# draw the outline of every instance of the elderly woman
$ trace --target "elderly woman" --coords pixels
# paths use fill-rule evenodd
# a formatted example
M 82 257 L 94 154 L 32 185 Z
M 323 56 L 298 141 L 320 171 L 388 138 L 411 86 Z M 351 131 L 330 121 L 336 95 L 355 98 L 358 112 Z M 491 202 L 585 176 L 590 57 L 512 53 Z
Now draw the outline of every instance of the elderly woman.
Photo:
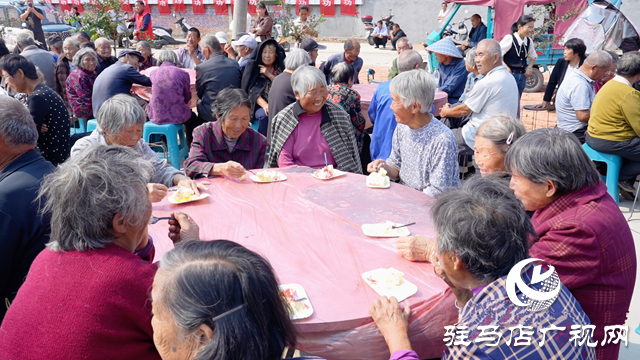
M 69 155 L 69 128 L 70 124 L 68 112 L 62 99 L 55 91 L 40 81 L 38 77 L 38 71 L 33 63 L 21 55 L 10 54 L 3 57 L 0 61 L 0 66 L 6 85 L 16 92 L 28 94 L 27 105 L 38 130 L 38 148 L 45 159 L 56 165 L 65 161 Z
M 266 136 L 268 127 L 269 103 L 269 92 L 271 88 L 273 80 L 284 70 L 285 51 L 273 38 L 260 43 L 259 47 L 250 54 L 247 60 L 245 69 L 242 76 L 241 83 L 241 88 L 247 93 L 252 104 L 252 114 L 259 125 L 259 132 Z
M 268 163 L 269 167 L 281 167 L 295 165 L 321 168 L 328 164 L 333 165 L 343 171 L 362 173 L 362 168 L 352 125 L 347 113 L 339 106 L 327 101 L 328 94 L 326 80 L 323 73 L 315 67 L 307 66 L 301 66 L 293 73 L 291 82 L 297 101 L 283 109 L 273 120 L 272 139 Z
M 491 173 L 499 171 L 506 171 L 505 164 L 505 157 L 512 144 L 526 133 L 524 126 L 521 121 L 510 116 L 506 115 L 501 115 L 491 118 L 480 126 L 476 134 L 474 155 L 476 163 L 481 175 L 485 176 Z
M 186 174 L 193 178 L 205 176 L 218 176 L 222 175 L 235 178 L 240 178 L 245 175 L 245 169 L 257 169 L 263 167 L 266 148 L 266 138 L 248 126 L 251 118 L 250 113 L 251 104 L 243 90 L 235 88 L 227 88 L 218 93 L 213 111 L 218 121 L 212 122 L 207 122 L 193 130 L 193 140 L 189 156 L 184 162 Z
M 364 130 L 366 121 L 361 112 L 361 98 L 358 92 L 352 89 L 354 82 L 355 71 L 352 65 L 347 62 L 341 62 L 332 68 L 332 84 L 328 86 L 328 101 L 340 106 L 349 114 L 354 130 L 356 140 L 360 155 L 362 151 L 364 139 Z
M 632 234 L 615 201 L 611 198 L 594 165 L 582 148 L 577 138 L 570 133 L 558 128 L 544 128 L 527 133 L 513 145 L 505 157 L 506 168 L 512 173 L 511 187 L 522 202 L 526 210 L 535 211 L 531 220 L 539 237 L 529 245 L 531 256 L 545 260 L 556 269 L 562 282 L 574 295 L 595 327 L 594 339 L 603 339 L 605 325 L 624 324 L 629 307 L 635 283 L 637 262 Z M 614 359 L 618 358 L 619 344 L 609 344 L 595 348 L 598 359 Z
M 65 104 L 70 113 L 72 113 L 72 109 L 67 97 L 66 88 L 66 81 L 71 72 L 77 69 L 76 65 L 72 63 L 73 59 L 79 48 L 79 43 L 74 37 L 69 37 L 64 40 L 63 47 L 63 56 L 59 58 L 55 66 L 55 85 L 56 91 L 64 101 Z
M 527 252 L 527 240 L 534 235 L 532 225 L 518 200 L 503 181 L 492 177 L 477 177 L 468 181 L 460 189 L 452 189 L 439 195 L 432 209 L 433 223 L 437 239 L 437 249 L 430 254 L 436 272 L 450 287 L 456 299 L 455 305 L 460 311 L 457 328 L 454 332 L 445 334 L 446 347 L 441 359 L 517 359 L 537 360 L 545 357 L 540 354 L 551 354 L 563 359 L 594 359 L 594 349 L 586 345 L 575 346 L 568 335 L 571 325 L 588 325 L 589 320 L 572 295 L 561 283 L 555 282 L 559 291 L 557 299 L 548 307 L 535 311 L 526 305 L 515 306 L 508 289 L 507 277 L 513 267 L 519 264 L 523 268 L 518 279 L 523 281 L 526 287 L 539 291 L 546 284 L 534 279 L 538 274 Z M 412 351 L 408 333 L 411 310 L 407 304 L 402 310 L 395 297 L 381 297 L 370 309 L 370 313 L 387 344 L 393 360 L 419 360 L 418 354 Z M 507 328 L 515 325 L 537 329 L 564 327 L 565 331 L 532 331 L 526 335 L 527 342 L 511 343 L 512 338 L 517 333 L 522 336 L 525 330 L 509 335 Z M 471 344 L 460 344 L 452 340 L 456 333 L 466 331 Z M 517 286 L 515 294 L 522 303 L 524 295 Z M 478 340 L 484 336 L 490 336 L 483 341 Z M 493 335 L 496 331 L 503 336 Z
M 77 141 L 71 150 L 71 156 L 76 156 L 84 152 L 90 146 L 97 143 L 105 145 L 122 145 L 133 149 L 146 161 L 153 167 L 153 173 L 147 180 L 148 195 L 152 202 L 159 202 L 167 195 L 168 187 L 174 186 L 191 188 L 198 195 L 197 183 L 185 176 L 183 172 L 173 167 L 164 159 L 159 158 L 142 137 L 144 123 L 146 122 L 146 115 L 144 111 L 134 98 L 128 95 L 118 94 L 106 101 L 100 109 L 97 118 L 97 128 L 88 136 Z
M 158 60 L 153 57 L 152 50 L 150 45 L 146 40 L 142 40 L 137 42 L 136 46 L 136 50 L 142 54 L 143 60 L 139 64 L 139 71 L 145 70 L 153 66 L 156 66 Z
M 151 321 L 151 308 L 148 298 L 157 266 L 150 262 L 153 246 L 146 228 L 153 213 L 147 193 L 146 182 L 153 170 L 150 164 L 129 148 L 96 144 L 63 164 L 43 181 L 39 195 L 46 200 L 43 211 L 51 216 L 51 233 L 49 243 L 33 262 L 26 281 L 8 310 L 0 329 L 0 352 L 5 358 L 22 359 L 116 359 L 120 358 L 161 359 L 154 345 Z M 173 213 L 174 218 L 169 234 L 177 241 L 197 238 L 197 226 L 185 214 Z
M 311 59 L 308 53 L 302 49 L 292 49 L 289 54 L 284 60 L 285 70 L 274 79 L 269 94 L 269 100 L 268 112 L 269 120 L 267 134 L 268 142 L 271 138 L 271 130 L 273 118 L 283 109 L 296 101 L 295 94 L 291 85 L 291 78 L 294 71 L 302 66 L 308 65 Z
M 278 283 L 274 272 L 268 261 L 258 254 L 234 242 L 223 240 L 213 241 L 187 241 L 179 244 L 162 258 L 153 283 L 152 296 L 154 341 L 162 359 L 210 359 L 243 360 L 247 359 L 272 360 L 281 359 L 285 346 L 296 344 L 296 333 L 284 303 L 279 296 Z
M 93 49 L 87 48 L 83 48 L 78 51 L 73 59 L 73 65 L 78 68 L 70 73 L 66 81 L 66 91 L 68 100 L 73 112 L 73 115 L 77 118 L 86 120 L 93 118 L 92 101 L 93 85 L 98 74 L 96 70 L 98 65 L 98 54 Z
M 433 196 L 441 192 L 448 187 L 460 186 L 458 163 L 457 164 L 458 148 L 454 135 L 449 128 L 433 117 L 430 113 L 437 85 L 433 77 L 424 70 L 413 70 L 403 72 L 393 79 L 390 84 L 390 89 L 392 101 L 391 108 L 398 124 L 393 134 L 391 155 L 387 160 L 378 159 L 368 164 L 367 172 L 375 172 L 384 167 L 391 179 L 399 179 L 400 183 Z
M 147 110 L 151 122 L 157 124 L 182 124 L 191 118 L 192 114 L 189 104 L 192 97 L 189 74 L 180 68 L 180 63 L 175 52 L 171 50 L 165 50 L 160 53 L 158 64 L 159 68 L 150 73 L 150 77 L 152 84 L 152 95 Z

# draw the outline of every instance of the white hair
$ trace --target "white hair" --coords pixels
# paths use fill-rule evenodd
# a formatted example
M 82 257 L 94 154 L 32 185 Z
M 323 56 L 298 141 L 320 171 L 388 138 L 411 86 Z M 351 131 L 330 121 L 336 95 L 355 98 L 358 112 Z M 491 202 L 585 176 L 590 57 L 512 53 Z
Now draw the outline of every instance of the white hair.
M 289 54 L 284 60 L 285 68 L 291 70 L 295 70 L 301 66 L 309 65 L 311 61 L 309 54 L 305 50 L 301 49 L 293 49 Z
M 304 97 L 308 91 L 318 85 L 327 86 L 325 75 L 318 69 L 314 67 L 306 65 L 308 66 L 302 66 L 295 70 L 292 75 L 291 82 L 294 93 L 297 93 L 299 97 Z
M 416 103 L 421 104 L 420 113 L 428 113 L 431 109 L 434 100 L 437 83 L 432 75 L 426 71 L 421 69 L 412 70 L 401 72 L 398 76 L 393 79 L 390 85 L 390 93 L 401 98 L 403 106 L 406 108 Z
M 79 43 L 75 38 L 71 37 L 68 37 L 64 40 L 63 45 L 64 46 L 70 43 L 71 44 L 75 46 L 77 48 L 79 48 L 80 44 Z

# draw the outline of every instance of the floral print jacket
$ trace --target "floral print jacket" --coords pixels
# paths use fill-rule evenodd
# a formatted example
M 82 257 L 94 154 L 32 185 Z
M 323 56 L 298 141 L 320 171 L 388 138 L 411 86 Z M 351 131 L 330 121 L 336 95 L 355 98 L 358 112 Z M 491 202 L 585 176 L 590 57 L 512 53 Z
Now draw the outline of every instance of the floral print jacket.
M 357 144 L 360 153 L 362 152 L 364 137 L 364 132 L 366 121 L 361 112 L 361 97 L 358 92 L 349 87 L 345 84 L 341 83 L 335 83 L 328 86 L 329 93 L 328 96 L 328 100 L 337 105 L 341 106 L 349 115 L 352 123 Z
M 70 73 L 66 80 L 66 88 L 67 98 L 72 109 L 73 115 L 77 118 L 89 119 L 93 118 L 92 99 L 93 86 L 98 73 L 96 72 L 89 72 L 81 68 L 78 68 Z

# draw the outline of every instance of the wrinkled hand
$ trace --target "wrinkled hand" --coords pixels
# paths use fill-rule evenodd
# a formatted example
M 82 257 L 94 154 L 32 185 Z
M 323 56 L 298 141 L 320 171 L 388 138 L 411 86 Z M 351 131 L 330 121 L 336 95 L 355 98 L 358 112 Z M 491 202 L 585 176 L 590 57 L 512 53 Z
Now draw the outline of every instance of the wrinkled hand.
M 189 188 L 194 191 L 194 192 L 196 196 L 200 195 L 199 187 L 197 182 L 189 178 L 184 177 L 175 185 L 178 187 L 185 187 Z
M 396 241 L 396 245 L 399 253 L 406 259 L 410 261 L 430 261 L 431 254 L 437 251 L 437 245 L 434 240 L 424 235 L 416 235 L 414 236 L 399 237 Z
M 370 308 L 369 312 L 374 321 L 384 338 L 389 348 L 390 353 L 400 350 L 411 350 L 411 345 L 408 337 L 409 319 L 411 314 L 411 310 L 409 306 L 405 306 L 405 309 L 403 310 L 395 297 L 388 298 L 382 295 Z
M 451 281 L 446 274 L 440 264 L 438 253 L 436 252 L 431 260 L 435 271 L 438 276 L 450 287 L 456 298 L 458 303 L 458 306 L 462 307 L 472 298 L 473 294 L 470 290 L 456 287 Z
M 229 161 L 221 165 L 220 170 L 220 171 L 223 175 L 234 178 L 239 178 L 245 175 L 246 171 L 244 167 L 240 164 L 234 161 Z
M 47 125 L 43 123 L 41 126 L 41 133 L 45 133 L 48 132 L 48 128 Z
M 227 43 L 225 46 L 224 51 L 228 54 L 230 58 L 235 59 L 236 54 L 231 43 Z
M 181 241 L 192 240 L 199 240 L 199 228 L 196 222 L 187 214 L 177 211 L 170 214 L 176 219 L 174 220 L 172 219 L 168 220 L 169 226 L 169 237 L 173 242 L 175 244 Z
M 259 65 L 260 73 L 261 74 L 267 76 L 267 68 L 263 65 Z
M 367 170 L 369 173 L 376 172 L 385 165 L 386 165 L 385 161 L 381 159 L 377 159 L 367 165 Z
M 548 103 L 545 101 L 543 101 L 543 102 L 539 104 L 531 105 L 532 108 L 537 109 L 547 109 L 548 107 Z
M 158 202 L 162 201 L 167 194 L 168 193 L 168 189 L 165 185 L 156 183 L 148 183 L 147 186 L 149 193 L 149 199 L 153 202 Z
M 525 77 L 530 77 L 532 74 L 532 68 L 530 67 L 526 67 L 525 72 Z
M 450 110 L 451 104 L 447 103 L 440 109 L 440 113 L 441 117 L 446 117 L 449 110 Z

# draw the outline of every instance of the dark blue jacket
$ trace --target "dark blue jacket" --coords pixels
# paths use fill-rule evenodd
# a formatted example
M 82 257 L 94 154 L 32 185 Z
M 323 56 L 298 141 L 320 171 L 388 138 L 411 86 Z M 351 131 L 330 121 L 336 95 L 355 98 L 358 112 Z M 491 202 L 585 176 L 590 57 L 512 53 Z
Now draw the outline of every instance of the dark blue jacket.
M 93 114 L 96 118 L 100 108 L 105 101 L 117 94 L 130 94 L 131 88 L 134 83 L 146 86 L 152 86 L 150 78 L 140 73 L 130 65 L 117 60 L 116 63 L 103 70 L 96 79 L 94 85 L 92 99 Z
M 472 28 L 469 34 L 469 38 L 468 45 L 469 48 L 476 47 L 480 41 L 486 39 L 487 35 L 487 28 L 485 24 L 481 23 L 478 27 Z
M 242 74 L 237 61 L 230 59 L 222 54 L 222 52 L 218 52 L 213 54 L 205 61 L 195 67 L 196 75 L 196 89 L 199 100 L 197 106 L 199 117 L 206 122 L 217 121 L 213 115 L 212 108 L 219 92 L 224 89 L 231 86 L 238 88 L 240 87 Z

